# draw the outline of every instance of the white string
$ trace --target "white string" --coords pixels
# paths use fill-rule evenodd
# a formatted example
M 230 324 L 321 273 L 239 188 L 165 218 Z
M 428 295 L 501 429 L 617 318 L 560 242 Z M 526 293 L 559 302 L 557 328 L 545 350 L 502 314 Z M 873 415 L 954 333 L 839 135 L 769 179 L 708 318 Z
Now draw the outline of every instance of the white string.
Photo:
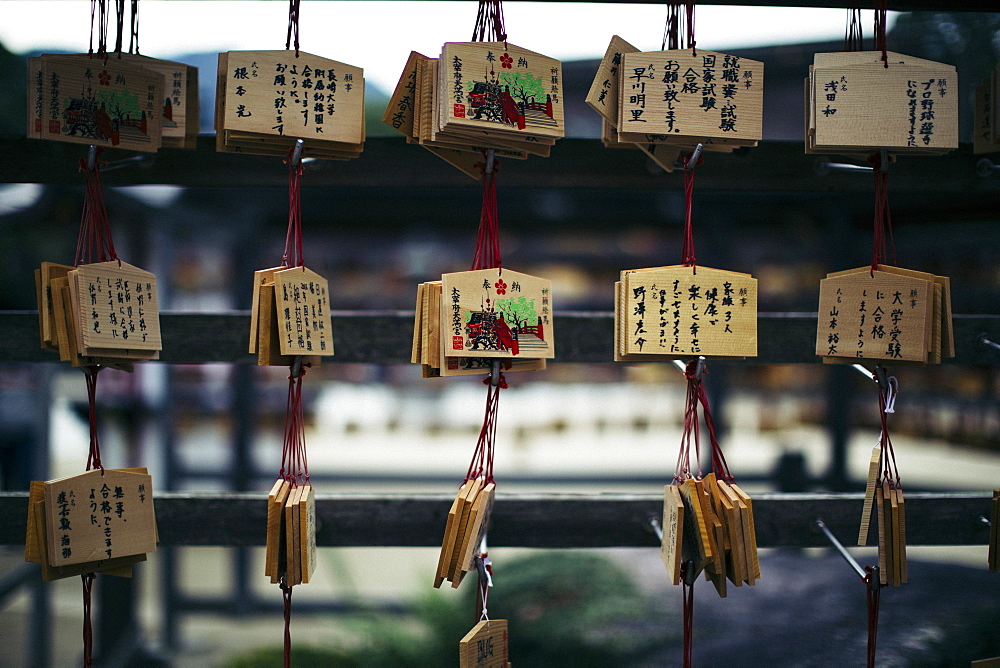
M 894 404 L 898 394 L 899 388 L 899 384 L 897 379 L 894 375 L 888 377 L 886 396 L 886 407 L 884 412 L 890 414 L 894 413 Z

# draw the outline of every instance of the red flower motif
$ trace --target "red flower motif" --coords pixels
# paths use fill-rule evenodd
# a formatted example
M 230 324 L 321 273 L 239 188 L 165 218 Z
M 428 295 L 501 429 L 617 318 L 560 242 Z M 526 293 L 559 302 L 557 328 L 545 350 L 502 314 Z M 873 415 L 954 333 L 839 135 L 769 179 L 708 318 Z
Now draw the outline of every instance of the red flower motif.
M 109 72 L 105 70 L 100 73 L 98 77 L 100 85 L 106 86 L 110 85 L 111 80 L 111 76 Z
M 500 279 L 495 283 L 495 287 L 498 295 L 502 295 L 506 293 L 507 284 L 501 279 Z
M 503 68 L 512 69 L 513 58 L 507 53 L 503 53 L 500 58 L 501 64 Z

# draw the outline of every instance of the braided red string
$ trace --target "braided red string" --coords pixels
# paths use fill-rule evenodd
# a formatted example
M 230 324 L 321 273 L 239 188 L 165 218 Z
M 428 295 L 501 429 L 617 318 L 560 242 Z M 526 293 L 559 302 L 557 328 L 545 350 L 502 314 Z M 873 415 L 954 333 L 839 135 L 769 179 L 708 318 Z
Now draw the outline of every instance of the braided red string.
M 681 567 L 682 599 L 683 633 L 683 668 L 690 668 L 693 664 L 693 623 L 694 601 L 694 586 L 695 578 L 687 578 L 687 572 L 692 566 L 691 561 L 685 561 Z

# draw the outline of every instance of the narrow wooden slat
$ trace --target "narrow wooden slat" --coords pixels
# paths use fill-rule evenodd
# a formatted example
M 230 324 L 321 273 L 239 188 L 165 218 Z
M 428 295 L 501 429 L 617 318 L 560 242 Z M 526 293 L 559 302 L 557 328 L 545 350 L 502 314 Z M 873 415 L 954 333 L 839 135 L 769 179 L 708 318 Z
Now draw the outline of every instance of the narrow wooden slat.
M 649 518 L 662 515 L 662 496 L 658 495 L 497 495 L 489 535 L 490 545 L 544 548 L 659 547 L 659 542 L 648 525 Z M 317 544 L 324 547 L 367 546 L 438 547 L 452 498 L 445 495 L 366 495 L 316 495 Z M 165 493 L 155 496 L 160 545 L 193 546 L 263 546 L 265 541 L 267 493 Z M 813 523 L 819 516 L 844 544 L 855 538 L 863 494 L 764 494 L 753 497 L 755 522 L 759 547 L 819 547 L 829 544 Z M 907 495 L 907 545 L 985 545 L 989 535 L 978 518 L 990 511 L 990 492 L 974 493 L 913 493 Z M 0 493 L 0 513 L 8 520 L 0 524 L 0 545 L 18 545 L 24 542 L 27 493 Z

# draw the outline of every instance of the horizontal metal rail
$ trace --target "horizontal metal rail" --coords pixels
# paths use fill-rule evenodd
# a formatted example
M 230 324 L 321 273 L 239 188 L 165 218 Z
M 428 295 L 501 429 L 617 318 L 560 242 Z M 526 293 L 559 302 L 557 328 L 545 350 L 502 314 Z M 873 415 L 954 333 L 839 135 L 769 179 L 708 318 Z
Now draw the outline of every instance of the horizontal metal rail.
M 161 313 L 162 352 L 159 361 L 175 364 L 226 363 L 255 363 L 256 357 L 248 354 L 249 312 L 228 312 L 213 314 L 191 313 Z M 408 363 L 410 358 L 413 315 L 412 311 L 379 311 L 357 312 L 334 311 L 332 315 L 337 354 L 327 362 L 393 364 Z M 748 363 L 767 364 L 821 363 L 821 359 L 815 355 L 816 313 L 761 313 L 758 317 L 758 356 L 744 360 Z M 612 312 L 557 312 L 555 316 L 555 362 L 600 363 L 613 361 L 614 326 Z M 1 311 L 0 316 L 0 362 L 56 362 L 56 354 L 40 349 L 37 316 L 35 311 Z M 984 333 L 1000 339 L 1000 315 L 956 315 L 953 320 L 957 355 L 945 363 L 1000 365 L 1000 351 L 982 342 Z
M 496 498 L 489 535 L 490 545 L 544 548 L 655 547 L 658 543 L 648 520 L 662 514 L 663 502 L 660 495 L 582 494 L 506 495 L 501 492 Z M 317 494 L 317 544 L 326 547 L 388 546 L 393 547 L 430 547 L 438 545 L 453 497 L 442 495 L 378 495 Z M 168 546 L 264 546 L 266 530 L 266 492 L 250 493 L 161 493 L 155 497 L 160 544 Z M 814 521 L 818 516 L 843 543 L 852 544 L 856 540 L 864 494 L 757 494 L 752 500 L 759 547 L 821 547 L 829 544 Z M 990 530 L 978 519 L 990 510 L 991 492 L 973 493 L 911 493 L 906 496 L 908 545 L 986 545 Z M 24 544 L 27 512 L 27 493 L 0 493 L 0 516 L 7 518 L 0 526 L 0 545 Z M 874 528 L 868 544 L 875 544 Z

